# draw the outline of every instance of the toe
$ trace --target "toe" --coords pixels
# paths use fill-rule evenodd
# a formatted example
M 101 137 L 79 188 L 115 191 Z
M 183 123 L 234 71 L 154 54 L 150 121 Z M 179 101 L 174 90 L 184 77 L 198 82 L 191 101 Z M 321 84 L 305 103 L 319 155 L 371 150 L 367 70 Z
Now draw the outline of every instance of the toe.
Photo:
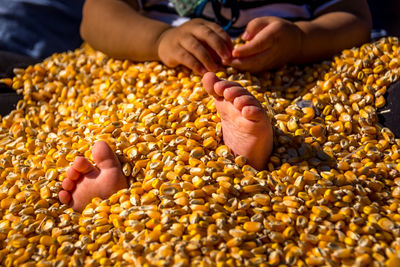
M 223 93 L 225 100 L 232 102 L 236 99 L 235 98 L 245 95 L 250 95 L 250 94 L 247 90 L 240 86 L 234 86 L 227 88 Z
M 67 204 L 71 201 L 71 197 L 70 193 L 64 190 L 61 190 L 59 193 L 59 198 L 61 202 L 61 203 L 66 204 Z
M 242 89 L 243 90 L 247 91 L 239 84 L 235 82 L 231 81 L 221 80 L 215 84 L 214 89 L 217 94 L 217 95 L 221 96 L 225 98 L 225 95 L 226 91 L 230 91 L 232 89 L 230 88 L 235 88 L 237 87 Z
M 242 110 L 242 116 L 247 119 L 250 120 L 255 121 L 266 120 L 268 119 L 266 115 L 264 110 L 260 107 L 256 106 L 244 106 Z
M 216 94 L 214 87 L 215 83 L 216 83 L 221 80 L 212 72 L 208 72 L 203 76 L 202 83 L 203 81 L 203 85 L 207 93 L 215 98 L 219 98 L 221 96 Z
M 248 95 L 246 94 L 238 97 L 234 98 L 233 103 L 234 107 L 241 111 L 245 106 L 250 106 L 261 107 L 261 105 L 252 95 Z
M 87 160 L 86 158 L 82 157 L 76 157 L 71 168 L 75 169 L 76 172 L 83 174 L 83 175 L 92 171 L 96 169 L 95 168 L 92 164 L 92 163 Z
M 94 160 L 96 164 L 99 169 L 118 168 L 120 168 L 120 164 L 118 159 L 115 154 L 109 146 L 105 141 L 97 141 L 94 146 L 92 151 L 92 155 Z
M 72 180 L 68 178 L 67 178 L 63 180 L 62 184 L 62 188 L 67 191 L 72 191 L 75 187 L 75 182 Z
M 68 178 L 75 181 L 76 180 L 78 180 L 81 174 L 81 173 L 77 171 L 77 170 L 72 167 L 70 167 L 69 169 L 68 167 L 66 174 L 67 174 L 67 178 Z

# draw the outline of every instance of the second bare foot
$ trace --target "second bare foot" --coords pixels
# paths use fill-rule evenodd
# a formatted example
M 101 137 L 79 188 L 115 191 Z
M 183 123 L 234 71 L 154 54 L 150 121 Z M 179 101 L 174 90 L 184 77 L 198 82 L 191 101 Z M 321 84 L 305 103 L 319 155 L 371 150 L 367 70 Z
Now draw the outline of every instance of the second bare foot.
M 67 175 L 62 184 L 63 190 L 60 191 L 59 196 L 60 201 L 65 204 L 69 204 L 74 210 L 81 212 L 91 201 L 95 197 L 106 199 L 114 193 L 128 186 L 126 177 L 123 175 L 120 164 L 115 154 L 105 141 L 99 141 L 94 144 L 92 152 L 93 158 L 97 166 L 97 168 L 84 157 L 78 157 L 74 160 L 73 164 L 67 171 Z
M 217 78 L 215 74 L 211 73 L 206 73 L 203 77 L 203 84 L 207 92 L 214 97 L 216 108 L 221 118 L 223 137 L 224 142 L 235 154 L 244 156 L 249 164 L 260 171 L 265 168 L 268 159 L 273 147 L 273 134 L 272 127 L 264 109 L 262 107 L 260 102 L 244 88 L 239 84 L 234 82 L 221 80 Z

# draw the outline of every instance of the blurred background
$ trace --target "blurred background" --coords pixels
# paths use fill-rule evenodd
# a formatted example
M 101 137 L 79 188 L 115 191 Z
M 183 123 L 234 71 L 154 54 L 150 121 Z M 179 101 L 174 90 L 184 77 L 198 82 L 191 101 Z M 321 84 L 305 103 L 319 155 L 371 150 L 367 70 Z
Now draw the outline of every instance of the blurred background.
M 369 7 L 372 14 L 373 22 L 373 29 L 385 29 L 389 36 L 395 36 L 400 37 L 400 0 L 384 0 L 386 1 L 378 0 L 368 0 Z

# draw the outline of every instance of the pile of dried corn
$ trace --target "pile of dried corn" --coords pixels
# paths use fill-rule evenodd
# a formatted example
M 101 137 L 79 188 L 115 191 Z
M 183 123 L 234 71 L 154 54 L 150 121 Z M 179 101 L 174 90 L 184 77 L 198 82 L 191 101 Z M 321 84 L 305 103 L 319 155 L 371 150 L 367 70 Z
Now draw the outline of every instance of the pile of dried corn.
M 240 157 L 233 157 L 221 142 L 221 129 L 213 102 L 203 89 L 199 77 L 182 68 L 169 69 L 155 62 L 133 64 L 127 61 L 114 60 L 89 49 L 54 55 L 41 63 L 16 72 L 16 78 L 3 80 L 25 96 L 12 113 L 2 119 L 0 130 L 0 265 L 77 266 L 85 264 L 164 266 L 215 266 L 275 266 L 281 264 L 304 266 L 322 265 L 335 266 L 379 266 L 400 264 L 396 254 L 400 249 L 400 143 L 388 129 L 383 129 L 377 124 L 376 109 L 384 105 L 386 88 L 400 76 L 400 44 L 396 38 L 387 38 L 376 43 L 345 51 L 331 62 L 302 68 L 294 67 L 285 68 L 258 78 L 229 69 L 218 76 L 238 81 L 252 92 L 268 111 L 275 127 L 275 148 L 266 171 L 257 172 Z M 118 155 L 123 165 L 124 174 L 130 178 L 130 187 L 115 194 L 106 200 L 94 199 L 80 215 L 60 203 L 57 195 L 67 167 L 78 154 L 90 157 L 91 145 L 98 139 L 106 140 Z

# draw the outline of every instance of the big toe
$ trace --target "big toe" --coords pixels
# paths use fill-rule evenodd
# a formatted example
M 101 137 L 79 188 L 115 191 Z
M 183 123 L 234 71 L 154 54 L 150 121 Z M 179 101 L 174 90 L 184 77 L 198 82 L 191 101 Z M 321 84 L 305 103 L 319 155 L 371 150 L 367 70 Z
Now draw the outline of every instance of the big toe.
M 99 169 L 118 168 L 120 168 L 120 164 L 118 159 L 115 154 L 110 147 L 106 142 L 101 140 L 102 141 L 97 141 L 94 145 L 92 152 L 92 154 L 94 161 Z
M 206 72 L 208 73 L 204 74 L 202 81 L 204 87 L 208 94 L 209 94 L 217 98 L 218 97 L 219 97 L 216 93 L 214 89 L 214 84 L 221 80 L 212 72 Z

